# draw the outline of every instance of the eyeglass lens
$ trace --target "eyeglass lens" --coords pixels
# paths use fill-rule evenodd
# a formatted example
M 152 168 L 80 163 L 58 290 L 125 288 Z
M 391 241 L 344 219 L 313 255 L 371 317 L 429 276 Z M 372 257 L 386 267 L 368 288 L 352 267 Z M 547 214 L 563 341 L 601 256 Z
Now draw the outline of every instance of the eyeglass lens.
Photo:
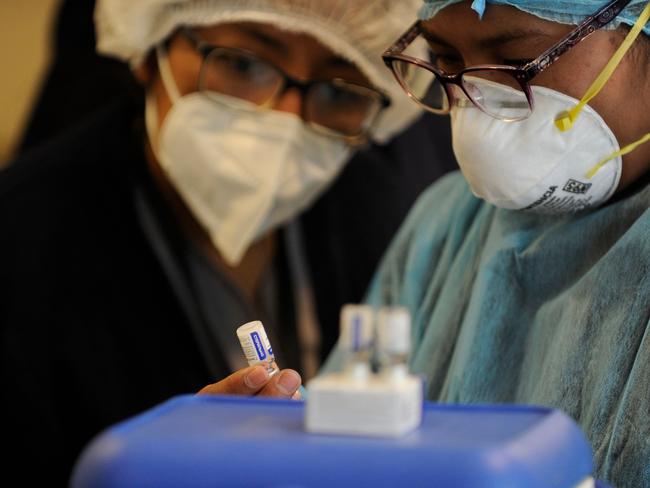
M 478 107 L 491 116 L 506 121 L 523 120 L 531 114 L 531 106 L 525 91 L 510 72 L 491 69 L 485 70 L 473 70 L 462 74 L 461 81 L 464 94 L 457 90 L 453 90 L 454 95 L 467 97 Z M 402 84 L 417 101 L 430 110 L 440 113 L 448 113 L 450 106 L 447 91 L 438 77 L 431 71 L 416 64 L 400 60 L 393 60 L 393 66 Z M 456 104 L 464 108 L 472 105 L 460 102 Z
M 364 91 L 362 87 L 354 87 L 343 82 L 331 81 L 333 82 L 320 82 L 312 85 L 306 100 L 306 115 L 309 121 L 323 126 L 343 134 L 354 135 L 366 130 L 381 108 L 379 100 Z
M 531 107 L 525 92 L 522 87 L 510 73 L 497 70 L 477 70 L 462 74 L 462 84 L 465 92 L 475 104 L 492 117 L 506 121 L 515 121 L 527 118 L 531 112 Z
M 243 99 L 259 105 L 264 105 L 274 100 L 285 87 L 285 76 L 271 64 L 246 52 L 225 48 L 215 48 L 205 59 L 199 83 L 199 89 L 209 92 L 215 92 Z M 313 83 L 305 95 L 303 115 L 308 122 L 347 136 L 355 136 L 365 131 L 381 109 L 382 103 L 377 95 L 361 87 L 336 80 Z
M 394 71 L 397 75 L 400 82 L 410 95 L 418 102 L 427 108 L 437 113 L 448 113 L 450 106 L 449 100 L 444 86 L 435 75 L 434 73 L 415 64 L 400 60 L 393 60 L 392 62 Z
M 246 53 L 222 49 L 214 49 L 205 59 L 199 84 L 200 89 L 224 94 L 247 100 L 259 105 L 263 105 L 276 96 L 284 84 L 284 80 L 281 74 L 267 63 Z

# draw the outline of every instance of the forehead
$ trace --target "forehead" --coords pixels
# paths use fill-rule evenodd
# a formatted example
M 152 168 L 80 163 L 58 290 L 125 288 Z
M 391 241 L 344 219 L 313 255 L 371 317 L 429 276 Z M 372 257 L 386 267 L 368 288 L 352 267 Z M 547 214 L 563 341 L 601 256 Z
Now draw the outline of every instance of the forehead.
M 449 6 L 440 11 L 434 18 L 422 23 L 425 35 L 431 39 L 440 41 L 459 50 L 496 47 L 511 42 L 543 42 L 547 39 L 558 39 L 575 27 L 541 19 L 510 6 L 496 5 L 489 5 L 482 19 L 471 9 L 470 2 L 461 2 Z
M 293 60 L 306 62 L 321 67 L 336 67 L 344 69 L 356 70 L 356 66 L 338 55 L 315 38 L 306 33 L 288 31 L 270 24 L 251 22 L 222 23 L 215 26 L 199 28 L 195 29 L 206 42 L 218 45 L 225 43 L 234 44 L 252 51 L 289 61 Z

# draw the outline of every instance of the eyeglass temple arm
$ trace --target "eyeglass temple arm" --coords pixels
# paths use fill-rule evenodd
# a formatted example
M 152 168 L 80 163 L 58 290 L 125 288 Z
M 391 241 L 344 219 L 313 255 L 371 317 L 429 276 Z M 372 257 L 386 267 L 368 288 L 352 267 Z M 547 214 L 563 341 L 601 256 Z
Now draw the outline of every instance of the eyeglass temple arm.
M 584 20 L 578 27 L 561 40 L 523 68 L 526 75 L 527 81 L 531 79 L 556 61 L 561 56 L 598 29 L 602 28 L 610 22 L 629 4 L 631 0 L 617 0 L 606 5 L 597 12 Z
M 385 51 L 383 55 L 384 61 L 390 67 L 390 61 L 389 57 L 396 54 L 400 54 L 417 38 L 421 31 L 420 28 L 420 21 L 418 20 L 391 46 Z

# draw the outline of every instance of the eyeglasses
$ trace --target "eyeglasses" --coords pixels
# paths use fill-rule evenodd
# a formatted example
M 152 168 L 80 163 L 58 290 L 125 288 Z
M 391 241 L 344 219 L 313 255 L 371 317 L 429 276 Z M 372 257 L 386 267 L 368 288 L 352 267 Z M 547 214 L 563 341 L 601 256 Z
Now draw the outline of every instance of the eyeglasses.
M 416 22 L 400 39 L 384 53 L 383 59 L 407 94 L 424 108 L 438 114 L 448 114 L 453 106 L 466 106 L 468 100 L 474 106 L 494 118 L 508 122 L 524 120 L 530 116 L 535 106 L 530 81 L 553 63 L 561 56 L 598 29 L 608 25 L 632 0 L 614 0 L 583 21 L 578 27 L 535 59 L 519 67 L 504 65 L 480 65 L 466 68 L 454 74 L 448 73 L 435 64 L 410 56 L 403 54 L 410 44 L 423 32 L 420 22 Z
M 215 93 L 246 100 L 264 108 L 271 108 L 288 89 L 296 88 L 303 98 L 301 118 L 316 130 L 331 135 L 345 138 L 352 142 L 363 140 L 374 125 L 380 113 L 391 104 L 389 100 L 383 93 L 371 88 L 339 79 L 303 81 L 292 77 L 267 61 L 246 50 L 212 45 L 203 41 L 185 27 L 181 32 L 202 56 L 203 60 L 198 83 L 198 90 L 216 99 Z

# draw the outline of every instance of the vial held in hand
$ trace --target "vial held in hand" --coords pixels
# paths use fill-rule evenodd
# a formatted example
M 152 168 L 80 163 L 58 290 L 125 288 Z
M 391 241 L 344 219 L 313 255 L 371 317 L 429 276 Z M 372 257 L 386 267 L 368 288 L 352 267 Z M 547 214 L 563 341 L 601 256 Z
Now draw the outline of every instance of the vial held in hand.
M 237 329 L 237 334 L 245 356 L 248 362 L 249 366 L 260 364 L 266 366 L 269 376 L 276 374 L 279 370 L 274 357 L 273 351 L 263 325 L 261 321 L 254 321 L 243 325 Z

